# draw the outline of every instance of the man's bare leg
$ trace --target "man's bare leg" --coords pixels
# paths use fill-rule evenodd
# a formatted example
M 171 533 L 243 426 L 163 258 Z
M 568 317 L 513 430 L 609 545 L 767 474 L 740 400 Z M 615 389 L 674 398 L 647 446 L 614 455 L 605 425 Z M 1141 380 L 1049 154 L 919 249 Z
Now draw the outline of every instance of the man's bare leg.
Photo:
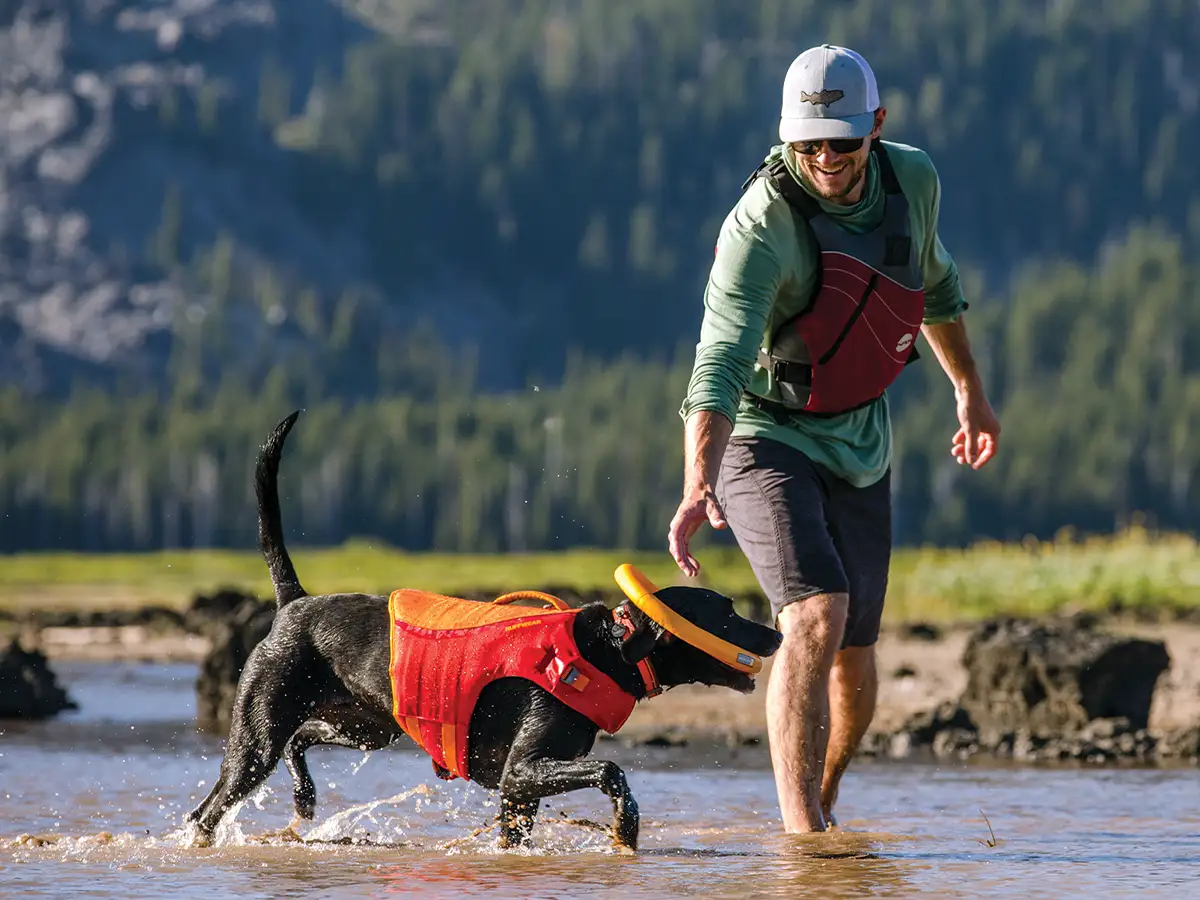
M 821 795 L 822 811 L 828 827 L 837 825 L 833 813 L 841 780 L 872 720 L 875 709 L 878 682 L 875 661 L 875 647 L 849 647 L 838 651 L 831 671 L 829 684 L 830 728 Z
M 844 633 L 848 604 L 847 594 L 823 594 L 790 603 L 779 614 L 777 624 L 785 639 L 774 657 L 767 692 L 767 722 L 773 768 L 785 831 L 791 834 L 826 830 L 821 801 L 821 788 L 830 731 L 830 673 Z

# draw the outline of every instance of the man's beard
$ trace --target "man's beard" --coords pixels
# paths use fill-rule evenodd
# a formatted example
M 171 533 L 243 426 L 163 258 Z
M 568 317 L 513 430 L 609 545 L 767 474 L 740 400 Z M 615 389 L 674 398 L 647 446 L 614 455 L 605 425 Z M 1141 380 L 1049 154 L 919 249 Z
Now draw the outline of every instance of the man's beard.
M 860 183 L 865 175 L 867 167 L 867 160 L 863 160 L 854 170 L 845 187 L 832 193 L 828 193 L 818 190 L 821 195 L 827 199 L 833 201 L 840 200 L 848 196 Z M 810 177 L 810 181 L 816 186 L 816 182 Z

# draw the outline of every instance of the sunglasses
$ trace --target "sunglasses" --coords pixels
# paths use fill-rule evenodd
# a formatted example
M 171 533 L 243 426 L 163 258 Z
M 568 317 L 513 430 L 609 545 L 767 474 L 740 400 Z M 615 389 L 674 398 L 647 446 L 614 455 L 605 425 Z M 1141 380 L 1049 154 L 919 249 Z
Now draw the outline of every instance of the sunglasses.
M 792 144 L 795 151 L 802 155 L 813 156 L 819 153 L 823 144 L 827 144 L 834 153 L 841 154 L 849 154 L 860 150 L 867 138 L 858 138 L 856 139 L 832 139 L 824 141 L 810 141 L 796 142 Z

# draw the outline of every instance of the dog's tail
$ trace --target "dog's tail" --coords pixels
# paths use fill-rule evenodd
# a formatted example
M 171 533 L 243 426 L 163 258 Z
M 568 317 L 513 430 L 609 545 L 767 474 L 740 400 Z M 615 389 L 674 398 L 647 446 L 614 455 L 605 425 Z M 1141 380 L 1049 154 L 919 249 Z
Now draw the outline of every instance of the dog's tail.
M 277 425 L 260 448 L 255 471 L 255 486 L 258 508 L 259 534 L 259 546 L 268 565 L 275 593 L 277 609 L 281 609 L 292 601 L 308 595 L 300 583 L 284 543 L 282 519 L 277 484 L 277 476 L 284 443 L 299 414 L 298 409 Z

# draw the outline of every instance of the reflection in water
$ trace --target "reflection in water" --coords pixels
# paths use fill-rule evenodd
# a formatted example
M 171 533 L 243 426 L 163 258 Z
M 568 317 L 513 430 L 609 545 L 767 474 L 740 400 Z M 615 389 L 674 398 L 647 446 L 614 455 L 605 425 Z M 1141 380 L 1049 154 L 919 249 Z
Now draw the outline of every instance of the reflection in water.
M 734 849 L 674 847 L 644 850 L 637 857 L 558 855 L 547 856 L 513 855 L 470 859 L 425 857 L 376 868 L 373 874 L 382 881 L 384 894 L 467 895 L 484 891 L 500 891 L 507 896 L 542 896 L 568 890 L 573 895 L 602 893 L 623 896 L 703 893 L 707 896 L 798 896 L 813 892 L 828 896 L 909 894 L 914 886 L 908 874 L 928 867 L 917 861 L 883 857 L 878 851 L 895 838 L 891 836 L 845 833 L 800 842 L 760 833 L 757 849 Z
M 764 886 L 766 892 L 782 896 L 795 896 L 810 891 L 828 891 L 827 896 L 868 895 L 888 895 L 910 893 L 914 886 L 910 876 L 916 864 L 912 861 L 887 855 L 887 844 L 898 839 L 892 836 L 850 832 L 838 832 L 830 835 L 790 836 L 783 839 L 786 844 Z
M 1083 894 L 1195 895 L 1195 860 L 1200 857 L 1200 819 L 1195 810 L 1194 771 L 1072 770 L 860 764 L 852 768 L 843 792 L 845 832 L 790 837 L 780 833 L 773 784 L 764 759 L 741 756 L 735 764 L 711 749 L 641 750 L 605 741 L 598 752 L 624 766 L 643 812 L 642 848 L 635 857 L 617 854 L 605 829 L 610 807 L 599 793 L 580 792 L 546 802 L 529 851 L 500 852 L 495 841 L 495 796 L 475 786 L 433 780 L 425 758 L 402 750 L 364 754 L 323 747 L 309 752 L 318 791 L 318 820 L 291 831 L 291 785 L 282 769 L 220 830 L 217 847 L 194 849 L 181 822 L 216 777 L 222 742 L 194 733 L 189 725 L 193 673 L 165 667 L 75 667 L 71 691 L 85 701 L 80 711 L 53 722 L 0 728 L 0 894 L 51 898 L 83 893 L 96 897 L 237 896 L 239 900 L 286 895 L 462 897 L 486 892 L 498 898 L 714 896 L 1017 896 Z M 999 842 L 991 848 L 979 809 L 986 809 Z

